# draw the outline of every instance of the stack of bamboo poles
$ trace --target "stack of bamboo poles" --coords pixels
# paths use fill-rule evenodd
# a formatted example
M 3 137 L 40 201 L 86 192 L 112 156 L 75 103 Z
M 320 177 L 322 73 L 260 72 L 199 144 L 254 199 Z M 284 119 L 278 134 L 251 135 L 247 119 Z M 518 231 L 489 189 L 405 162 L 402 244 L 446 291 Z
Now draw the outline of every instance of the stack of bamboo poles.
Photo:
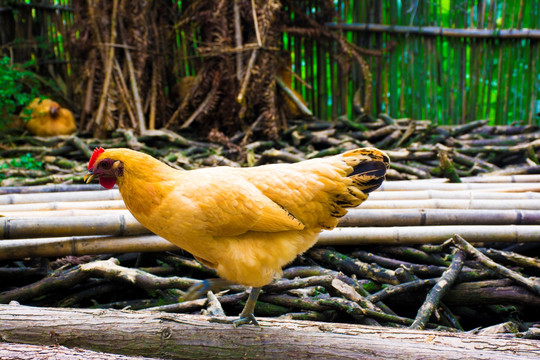
M 518 175 L 514 176 L 462 178 L 463 183 L 456 184 L 446 183 L 443 179 L 387 182 L 358 208 L 350 210 L 335 229 L 321 233 L 318 244 L 323 245 L 412 244 L 442 243 L 458 233 L 470 242 L 540 242 L 540 177 L 536 175 Z M 8 241 L 0 241 L 0 260 L 38 257 L 175 250 L 175 246 L 148 231 L 126 209 L 118 190 L 100 190 L 98 186 L 64 185 L 14 188 L 0 188 L 0 238 Z

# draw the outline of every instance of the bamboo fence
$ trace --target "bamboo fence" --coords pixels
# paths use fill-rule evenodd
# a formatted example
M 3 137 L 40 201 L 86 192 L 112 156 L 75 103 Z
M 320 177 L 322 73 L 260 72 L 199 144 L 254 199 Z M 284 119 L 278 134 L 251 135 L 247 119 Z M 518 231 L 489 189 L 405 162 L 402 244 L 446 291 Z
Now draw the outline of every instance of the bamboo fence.
M 396 0 L 384 1 L 362 0 L 340 0 L 333 2 L 283 0 L 279 2 L 285 16 L 279 23 L 282 33 L 280 49 L 291 56 L 292 89 L 306 100 L 307 106 L 303 112 L 324 119 L 334 119 L 344 114 L 354 118 L 359 110 L 375 116 L 383 111 L 395 118 L 431 119 L 442 124 L 466 123 L 478 119 L 489 119 L 491 124 L 525 123 L 538 124 L 540 89 L 539 73 L 540 1 L 476 1 L 458 0 L 438 1 Z M 76 66 L 89 59 L 76 57 L 76 48 L 69 49 L 65 40 L 70 36 L 84 36 L 78 32 L 70 35 L 75 3 L 69 0 L 30 1 L 0 1 L 0 53 L 12 57 L 15 62 L 23 62 L 35 57 L 38 63 L 36 70 L 41 76 L 53 78 L 66 102 L 77 105 L 72 96 L 80 85 L 80 75 L 90 76 L 100 69 Z M 207 51 L 202 40 L 203 29 L 197 29 L 192 33 L 182 30 L 183 23 L 178 23 L 168 40 L 167 59 L 157 59 L 166 63 L 144 79 L 137 74 L 139 84 L 120 83 L 116 72 L 108 82 L 100 77 L 86 86 L 107 86 L 110 82 L 124 98 L 118 104 L 130 104 L 124 120 L 126 127 L 144 128 L 142 114 L 152 119 L 151 124 L 164 124 L 171 112 L 156 107 L 156 84 L 161 80 L 169 95 L 159 94 L 169 108 L 175 104 L 177 92 L 171 84 L 192 77 L 201 69 L 201 51 Z M 107 44 L 118 35 L 112 34 L 105 39 L 97 39 L 105 45 L 99 52 L 129 52 L 138 44 Z M 343 45 L 334 34 L 349 42 L 365 59 L 342 56 L 335 50 Z M 181 16 L 197 1 L 189 1 L 170 8 Z M 239 75 L 247 64 L 242 64 L 243 54 L 231 50 L 229 56 L 239 64 Z M 83 118 L 92 112 L 88 98 L 81 99 Z M 135 91 L 138 85 L 148 89 L 148 97 L 135 101 L 130 97 L 145 96 L 146 91 Z M 147 48 L 140 55 L 145 59 L 158 50 Z M 161 16 L 163 25 L 171 26 L 170 20 Z M 236 18 L 232 16 L 228 20 L 232 29 Z M 148 39 L 156 34 L 145 33 L 143 38 Z M 291 93 L 287 85 L 280 84 L 281 88 Z M 157 74 L 164 68 L 169 74 Z M 131 30 L 126 22 L 126 32 Z M 242 52 L 253 52 L 245 48 Z M 115 72 L 120 71 L 116 63 Z

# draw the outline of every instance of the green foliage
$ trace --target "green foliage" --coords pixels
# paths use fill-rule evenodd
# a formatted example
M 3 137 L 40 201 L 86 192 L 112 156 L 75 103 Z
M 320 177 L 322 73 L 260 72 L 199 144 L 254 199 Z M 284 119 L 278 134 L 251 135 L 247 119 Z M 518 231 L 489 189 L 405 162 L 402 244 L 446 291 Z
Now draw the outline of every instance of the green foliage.
M 12 168 L 21 168 L 29 170 L 41 170 L 43 167 L 43 163 L 33 158 L 31 154 L 27 153 L 19 158 L 15 158 L 7 162 L 0 163 L 0 170 Z M 0 180 L 6 179 L 5 175 L 0 173 Z
M 12 167 L 19 168 L 23 168 L 29 170 L 38 170 L 42 169 L 43 163 L 40 161 L 38 161 L 31 156 L 32 155 L 28 153 L 24 155 L 17 159 L 12 159 L 9 163 Z
M 35 74 L 26 69 L 33 65 L 33 60 L 22 65 L 12 64 L 9 57 L 5 56 L 0 59 L 0 84 L 3 84 L 0 88 L 0 128 L 12 121 L 14 115 L 19 108 L 26 105 L 35 98 L 39 96 L 39 83 Z

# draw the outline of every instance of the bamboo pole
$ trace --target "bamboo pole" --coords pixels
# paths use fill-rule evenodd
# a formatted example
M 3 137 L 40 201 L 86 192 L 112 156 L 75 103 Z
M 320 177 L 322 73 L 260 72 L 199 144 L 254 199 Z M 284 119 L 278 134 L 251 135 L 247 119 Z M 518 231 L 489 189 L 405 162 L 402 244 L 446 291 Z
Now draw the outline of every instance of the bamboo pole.
M 540 210 L 540 202 L 536 199 L 531 200 L 527 199 L 515 199 L 517 200 L 506 199 L 503 201 L 499 200 L 481 199 L 440 199 L 418 200 L 395 200 L 391 201 L 381 200 L 370 200 L 363 203 L 360 208 L 369 209 L 393 209 L 416 208 L 431 209 L 435 208 L 440 209 L 501 209 Z
M 62 218 L 69 217 L 96 216 L 101 215 L 113 216 L 121 214 L 125 215 L 130 214 L 129 210 L 125 209 L 108 209 L 104 210 L 84 209 L 76 209 L 44 211 L 14 211 L 12 212 L 8 211 L 0 212 L 0 218 L 4 217 L 9 219 L 20 218 L 37 218 L 60 217 Z
M 540 193 L 534 192 L 507 193 L 505 192 L 489 192 L 467 191 L 452 191 L 432 190 L 407 191 L 376 191 L 370 194 L 369 201 L 374 200 L 405 200 L 450 199 L 473 199 L 504 200 L 508 199 L 512 200 L 525 199 L 540 199 Z
M 98 184 L 47 184 L 49 185 L 26 186 L 12 186 L 0 187 L 0 195 L 7 194 L 12 194 L 37 193 L 62 192 L 83 191 L 90 191 L 103 190 L 102 186 Z
M 150 235 L 146 236 L 124 237 L 96 236 L 78 236 L 54 238 L 31 239 L 27 239 L 4 241 L 0 241 L 0 260 L 11 259 L 19 259 L 27 257 L 59 257 L 71 255 L 75 256 L 86 255 L 91 255 L 111 253 L 139 252 L 177 251 L 180 249 L 166 240 L 155 235 Z
M 35 238 L 51 237 L 72 236 L 102 235 L 123 236 L 141 235 L 151 233 L 143 226 L 130 214 L 118 214 L 114 215 L 108 214 L 106 215 L 39 218 L 0 218 L 0 239 Z
M 461 179 L 463 183 L 540 183 L 540 175 L 536 174 L 522 174 L 520 175 L 487 175 L 466 177 L 462 177 Z M 448 183 L 448 179 L 444 178 L 432 178 L 430 179 L 409 180 L 403 181 L 392 181 L 389 183 L 402 183 L 406 182 L 425 183 Z M 408 156 L 414 156 L 407 151 L 400 150 L 395 152 L 390 151 L 386 152 L 391 158 L 394 156 L 399 160 L 406 160 Z M 435 152 L 416 152 L 415 154 L 419 154 L 426 159 L 432 159 L 436 157 Z
M 9 239 L 72 236 L 107 235 L 122 236 L 150 234 L 150 232 L 145 228 L 131 215 L 127 209 L 117 210 L 73 210 L 0 213 L 5 216 L 0 219 L 0 238 Z M 540 225 L 540 211 L 511 209 L 501 210 L 475 209 L 471 210 L 451 209 L 401 209 L 397 211 L 393 209 L 372 209 L 360 207 L 349 211 L 339 222 L 339 227 L 409 226 L 460 225 Z
M 404 226 L 464 225 L 536 225 L 540 225 L 540 211 L 528 210 L 517 210 L 513 209 L 505 210 L 498 210 L 476 209 L 472 210 L 452 209 L 365 209 L 359 208 L 352 209 L 340 220 L 338 226 L 343 227 Z
M 390 25 L 377 24 L 355 23 L 337 23 L 329 22 L 324 25 L 331 29 L 335 29 L 351 31 L 374 32 L 379 32 L 401 34 L 413 34 L 435 36 L 454 37 L 465 38 L 463 37 L 478 38 L 491 38 L 514 39 L 540 39 L 540 30 L 534 29 L 475 29 L 471 28 L 465 29 L 430 26 L 412 26 Z
M 63 202 L 109 200 L 118 200 L 122 199 L 118 190 L 104 190 L 100 191 L 76 191 L 57 193 L 40 193 L 18 194 L 8 194 L 0 195 L 0 205 L 14 204 L 33 203 L 56 202 Z
M 338 228 L 328 231 L 323 231 L 319 236 L 317 245 L 355 245 L 376 244 L 380 245 L 397 244 L 417 244 L 442 243 L 450 238 L 456 233 L 466 238 L 471 242 L 509 242 L 513 243 L 524 242 L 537 242 L 540 238 L 540 226 L 530 225 L 504 225 L 500 226 L 496 225 L 491 226 L 481 225 L 448 225 L 444 226 L 417 226 L 397 227 L 385 228 L 387 227 Z
M 126 209 L 123 200 L 105 200 L 103 201 L 86 201 L 64 202 L 35 203 L 8 205 L 0 205 L 0 213 L 4 212 L 25 211 L 33 211 L 56 210 L 85 209 L 92 209 L 96 210 L 100 209 L 104 210 L 109 209 Z
M 518 192 L 524 192 L 531 191 L 540 192 L 540 183 L 443 183 L 426 180 L 416 180 L 412 181 L 387 181 L 382 184 L 378 191 L 410 191 L 427 190 L 462 191 L 467 190 L 483 191 Z
M 320 234 L 317 244 L 334 246 L 343 245 L 360 245 L 375 244 L 379 245 L 398 244 L 415 244 L 442 243 L 458 233 L 465 237 L 471 242 L 537 242 L 540 237 L 540 226 L 528 225 L 517 225 L 489 226 L 484 225 L 470 226 L 458 225 L 460 226 L 429 226 L 385 227 L 339 228 L 329 231 L 324 231 Z M 30 239 L 24 239 L 5 241 L 0 241 L 0 260 L 25 258 L 30 257 L 58 257 L 72 255 L 76 256 L 94 254 L 113 253 L 174 251 L 180 249 L 157 235 L 138 236 L 113 237 L 109 236 L 78 236 L 54 238 Z

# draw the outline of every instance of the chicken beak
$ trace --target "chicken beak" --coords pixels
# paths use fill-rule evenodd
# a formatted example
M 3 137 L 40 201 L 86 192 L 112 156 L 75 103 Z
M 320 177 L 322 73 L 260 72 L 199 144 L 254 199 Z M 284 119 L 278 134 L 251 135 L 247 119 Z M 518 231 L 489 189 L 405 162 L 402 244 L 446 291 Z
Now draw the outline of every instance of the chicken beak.
M 92 181 L 97 175 L 98 174 L 90 173 L 86 173 L 88 174 L 84 175 L 83 179 L 85 183 L 88 183 Z

